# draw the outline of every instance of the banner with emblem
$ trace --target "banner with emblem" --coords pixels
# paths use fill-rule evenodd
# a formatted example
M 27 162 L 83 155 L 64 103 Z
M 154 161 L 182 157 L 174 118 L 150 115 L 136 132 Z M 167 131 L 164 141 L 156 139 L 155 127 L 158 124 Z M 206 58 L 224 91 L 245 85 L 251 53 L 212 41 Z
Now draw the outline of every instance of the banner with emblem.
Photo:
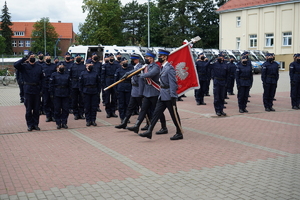
M 176 76 L 178 87 L 177 92 L 178 96 L 179 96 L 185 93 L 190 90 L 199 89 L 200 87 L 196 67 L 193 58 L 190 45 L 191 42 L 182 46 L 170 53 L 168 60 L 168 61 L 176 70 Z

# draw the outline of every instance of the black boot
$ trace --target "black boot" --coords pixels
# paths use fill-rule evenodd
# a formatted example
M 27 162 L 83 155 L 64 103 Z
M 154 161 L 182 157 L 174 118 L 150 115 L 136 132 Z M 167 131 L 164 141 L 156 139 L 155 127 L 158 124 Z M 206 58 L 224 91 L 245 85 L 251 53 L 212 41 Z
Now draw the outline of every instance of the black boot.
M 148 130 L 149 126 L 147 123 L 143 128 L 140 129 L 142 130 Z
M 138 134 L 140 135 L 138 136 L 144 137 L 148 137 L 146 138 L 151 139 L 152 138 L 152 134 L 151 125 L 148 130 L 146 132 Z
M 161 126 L 162 124 L 162 128 L 158 131 L 155 133 L 158 135 L 163 134 L 167 134 L 168 132 L 168 130 L 166 126 L 166 123 L 162 123 Z
M 127 127 L 128 130 L 133 131 L 136 133 L 138 133 L 141 122 L 142 121 L 137 120 L 134 126 L 132 127 Z
M 127 125 L 129 118 L 130 117 L 125 117 L 120 125 L 115 126 L 115 128 L 122 129 L 122 128 L 125 129 Z

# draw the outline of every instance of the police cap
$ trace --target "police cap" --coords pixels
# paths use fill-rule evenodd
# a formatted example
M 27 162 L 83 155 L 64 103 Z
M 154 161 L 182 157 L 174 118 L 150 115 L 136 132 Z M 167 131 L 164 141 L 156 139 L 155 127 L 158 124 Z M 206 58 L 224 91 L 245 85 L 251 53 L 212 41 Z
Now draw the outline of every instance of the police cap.
M 242 56 L 242 61 L 244 59 L 248 59 L 248 57 L 246 56 Z
M 145 55 L 146 57 L 150 57 L 155 58 L 156 56 L 156 54 L 149 50 L 148 50 Z
M 98 54 L 96 53 L 95 51 L 92 55 L 93 56 Z
M 115 56 L 111 53 L 107 56 L 111 57 Z
M 70 55 L 70 53 L 68 52 L 66 52 L 65 55 Z
M 121 53 L 119 52 L 115 55 L 121 55 Z
M 169 51 L 162 49 L 157 50 L 159 51 L 159 55 L 167 55 L 167 56 L 171 53 Z
M 139 59 L 140 58 L 138 54 L 133 53 L 133 55 L 132 53 L 130 59 Z
M 124 57 L 122 57 L 121 61 L 125 61 L 128 60 Z

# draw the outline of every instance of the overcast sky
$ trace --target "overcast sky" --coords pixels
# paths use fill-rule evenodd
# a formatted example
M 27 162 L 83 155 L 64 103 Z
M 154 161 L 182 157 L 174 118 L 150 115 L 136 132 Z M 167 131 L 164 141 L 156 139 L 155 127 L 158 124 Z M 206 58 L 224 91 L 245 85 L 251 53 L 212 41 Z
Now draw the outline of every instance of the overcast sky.
M 64 22 L 73 23 L 73 29 L 75 33 L 78 33 L 78 27 L 79 23 L 84 23 L 87 13 L 82 13 L 82 0 L 28 0 L 30 1 L 22 0 L 6 0 L 10 15 L 11 15 L 11 21 L 22 22 L 35 22 L 39 20 L 43 17 L 49 17 L 50 22 L 57 22 L 59 21 Z M 0 0 L 0 7 L 2 11 L 4 5 L 5 0 Z M 122 6 L 133 0 L 121 0 Z M 149 0 L 138 0 L 141 4 L 146 2 Z

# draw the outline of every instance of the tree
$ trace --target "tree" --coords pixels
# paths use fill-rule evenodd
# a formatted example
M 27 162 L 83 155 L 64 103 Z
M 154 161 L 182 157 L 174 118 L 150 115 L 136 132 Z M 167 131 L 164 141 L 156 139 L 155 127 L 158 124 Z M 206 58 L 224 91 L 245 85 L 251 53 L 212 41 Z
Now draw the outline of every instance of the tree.
M 5 38 L 1 36 L 0 37 L 0 54 L 3 54 L 5 51 L 6 44 L 5 43 Z
M 10 20 L 10 13 L 8 12 L 8 8 L 5 0 L 5 4 L 2 10 L 1 21 L 2 22 L 0 27 L 1 29 L 0 33 L 5 39 L 5 48 L 4 53 L 10 55 L 14 54 L 13 53 L 12 44 L 12 36 L 14 35 L 13 32 L 10 27 L 11 26 L 13 25 L 11 21 Z
M 34 28 L 32 32 L 31 37 L 33 41 L 31 47 L 30 51 L 36 52 L 40 51 L 44 52 L 45 48 L 45 32 L 46 34 L 46 52 L 51 53 L 49 54 L 54 55 L 54 49 L 56 42 L 56 41 L 58 38 L 58 34 L 55 30 L 54 26 L 49 22 L 49 18 L 40 18 L 42 19 L 38 21 L 33 25 L 33 29 Z M 58 49 L 58 47 L 56 47 L 56 53 L 58 56 L 61 52 Z

